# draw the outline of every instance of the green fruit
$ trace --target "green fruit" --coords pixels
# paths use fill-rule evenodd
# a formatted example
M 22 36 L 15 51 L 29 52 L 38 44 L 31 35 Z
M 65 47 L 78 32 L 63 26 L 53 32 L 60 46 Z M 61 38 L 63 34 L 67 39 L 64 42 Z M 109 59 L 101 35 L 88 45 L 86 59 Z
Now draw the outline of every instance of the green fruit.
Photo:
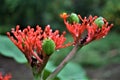
M 103 17 L 97 17 L 99 18 L 95 19 L 94 23 L 95 21 L 95 25 L 96 23 L 98 27 L 101 28 L 102 28 L 102 27 L 104 24 Z
M 46 39 L 42 41 L 44 42 L 43 43 L 42 48 L 44 52 L 48 55 L 51 55 L 55 50 L 55 44 L 53 40 L 51 39 Z
M 68 22 L 72 24 L 73 23 L 79 23 L 79 18 L 77 14 L 73 13 L 71 13 L 71 14 L 67 19 Z

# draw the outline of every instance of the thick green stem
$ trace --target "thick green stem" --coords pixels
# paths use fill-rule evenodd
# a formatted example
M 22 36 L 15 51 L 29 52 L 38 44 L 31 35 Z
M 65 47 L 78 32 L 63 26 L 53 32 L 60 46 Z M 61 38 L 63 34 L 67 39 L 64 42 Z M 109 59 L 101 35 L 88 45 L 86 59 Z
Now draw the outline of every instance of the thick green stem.
M 42 77 L 43 76 L 42 73 L 44 69 L 44 68 L 46 65 L 48 61 L 49 57 L 50 56 L 46 56 L 45 58 L 44 56 L 43 63 L 39 65 L 39 66 L 38 68 L 36 64 L 35 67 L 32 68 L 34 79 L 35 80 L 42 80 L 41 76 Z
M 53 80 L 55 77 L 64 67 L 70 60 L 70 59 L 74 58 L 73 57 L 80 47 L 80 45 L 75 45 L 71 52 L 67 55 L 64 59 L 54 71 L 54 72 L 51 73 L 46 80 Z
M 34 74 L 34 80 L 41 80 L 41 76 L 40 75 L 42 74 Z

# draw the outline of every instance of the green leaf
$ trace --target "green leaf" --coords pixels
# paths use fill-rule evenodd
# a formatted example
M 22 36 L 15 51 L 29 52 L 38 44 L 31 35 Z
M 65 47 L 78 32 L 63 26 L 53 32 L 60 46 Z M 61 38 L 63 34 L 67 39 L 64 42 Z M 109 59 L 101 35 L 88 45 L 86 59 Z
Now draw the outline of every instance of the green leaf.
M 58 75 L 58 76 L 60 79 L 61 80 L 88 80 L 88 79 L 84 70 L 81 66 L 75 63 L 71 62 L 69 62 L 61 71 Z M 52 64 L 54 63 L 51 61 L 49 61 L 46 67 L 47 70 L 51 72 L 54 70 L 55 70 L 56 66 Z
M 81 66 L 75 63 L 71 62 L 69 62 L 58 75 L 58 78 L 59 76 L 61 80 L 88 80 L 88 79 L 84 70 Z
M 17 62 L 22 63 L 26 63 L 27 61 L 25 57 L 21 51 L 10 41 L 8 37 L 4 36 L 1 36 L 0 34 L 0 54 L 4 55 L 5 56 L 14 58 Z

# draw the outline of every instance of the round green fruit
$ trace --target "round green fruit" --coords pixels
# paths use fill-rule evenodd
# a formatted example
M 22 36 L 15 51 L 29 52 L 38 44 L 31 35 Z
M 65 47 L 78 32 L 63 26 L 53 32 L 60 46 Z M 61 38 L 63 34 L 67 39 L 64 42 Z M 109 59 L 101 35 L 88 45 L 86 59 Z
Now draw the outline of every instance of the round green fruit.
M 46 39 L 44 40 L 43 41 L 42 48 L 43 50 L 47 55 L 51 55 L 55 50 L 55 42 L 51 39 Z
M 68 22 L 72 24 L 75 23 L 79 23 L 79 18 L 77 14 L 73 13 L 71 13 L 71 14 L 67 19 Z
M 95 19 L 94 23 L 95 21 L 95 25 L 96 23 L 98 27 L 101 28 L 102 28 L 102 27 L 104 24 L 103 17 L 97 17 L 99 18 Z

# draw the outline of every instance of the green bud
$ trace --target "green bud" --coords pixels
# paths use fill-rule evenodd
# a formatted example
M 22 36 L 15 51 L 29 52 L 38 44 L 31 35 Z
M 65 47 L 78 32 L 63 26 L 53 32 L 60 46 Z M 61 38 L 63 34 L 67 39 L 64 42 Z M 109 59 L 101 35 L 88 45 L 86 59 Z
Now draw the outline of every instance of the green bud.
M 72 24 L 73 23 L 79 23 L 79 19 L 77 14 L 73 13 L 70 13 L 72 14 L 68 17 L 67 21 Z
M 102 27 L 104 24 L 103 17 L 97 17 L 99 18 L 95 19 L 94 23 L 95 21 L 95 25 L 96 23 L 98 27 L 101 28 L 102 28 Z
M 55 50 L 55 44 L 53 40 L 51 39 L 46 39 L 42 41 L 44 42 L 43 43 L 42 48 L 44 52 L 48 55 L 51 55 Z

